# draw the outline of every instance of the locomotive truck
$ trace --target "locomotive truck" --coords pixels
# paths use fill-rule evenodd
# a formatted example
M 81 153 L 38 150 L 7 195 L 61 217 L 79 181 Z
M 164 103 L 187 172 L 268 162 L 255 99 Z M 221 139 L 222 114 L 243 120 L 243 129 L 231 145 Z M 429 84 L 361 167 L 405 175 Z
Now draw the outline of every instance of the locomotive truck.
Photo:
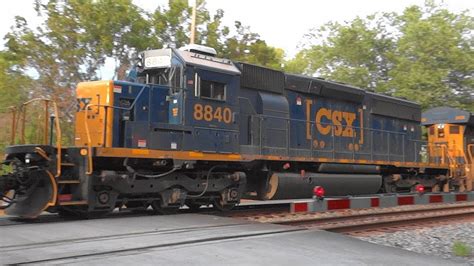
M 10 171 L 0 177 L 0 189 L 6 214 L 32 219 L 44 211 L 68 215 L 92 216 L 105 214 L 117 208 L 145 209 L 151 206 L 158 213 L 172 213 L 185 204 L 192 210 L 210 204 L 220 210 L 229 210 L 244 197 L 267 200 L 311 197 L 314 186 L 324 187 L 327 195 L 338 196 L 413 191 L 416 185 L 422 185 L 429 191 L 463 191 L 472 189 L 472 175 L 467 166 L 470 161 L 463 145 L 463 158 L 454 157 L 451 145 L 432 138 L 427 142 L 422 140 L 421 109 L 418 104 L 320 78 L 291 74 L 255 65 L 218 58 L 214 49 L 193 44 L 182 49 L 166 48 L 141 52 L 127 80 L 90 81 L 79 83 L 76 90 L 75 146 L 62 147 L 59 119 L 52 120 L 53 126 L 41 144 L 22 144 L 7 147 L 4 163 Z M 440 120 L 423 122 L 440 134 Z M 460 121 L 466 122 L 465 130 L 474 123 L 471 116 Z M 46 102 L 46 112 L 56 105 L 47 99 L 39 99 Z M 49 122 L 45 119 L 45 133 Z

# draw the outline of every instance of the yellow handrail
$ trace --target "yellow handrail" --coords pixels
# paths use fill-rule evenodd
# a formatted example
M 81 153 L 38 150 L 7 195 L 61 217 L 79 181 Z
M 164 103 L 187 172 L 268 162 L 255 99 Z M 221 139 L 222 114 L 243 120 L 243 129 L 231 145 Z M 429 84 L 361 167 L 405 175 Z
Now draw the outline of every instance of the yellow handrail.
M 87 118 L 90 107 L 95 107 L 102 108 L 100 107 L 109 108 L 127 110 L 132 110 L 136 102 L 141 96 L 147 85 L 144 85 L 136 97 L 134 101 L 130 107 L 126 108 L 115 106 L 99 104 L 87 104 L 85 107 L 84 126 L 86 131 L 87 139 L 87 146 L 88 165 L 87 169 L 86 174 L 90 175 L 93 171 L 92 149 L 92 142 Z M 107 123 L 103 126 L 107 127 Z M 105 117 L 105 120 L 107 120 L 107 117 Z M 104 141 L 105 143 L 105 138 Z
M 428 144 L 430 158 L 433 157 L 435 157 L 435 153 L 439 152 L 441 161 L 437 163 L 442 164 L 446 164 L 446 156 L 448 159 L 448 165 L 450 162 L 451 158 L 449 158 L 448 148 L 446 144 L 438 144 L 434 143 L 436 144 Z
M 49 102 L 53 102 L 53 108 L 56 119 L 55 118 L 56 140 L 56 144 L 57 154 L 56 152 L 57 160 L 57 171 L 55 177 L 59 177 L 61 174 L 62 147 L 61 142 L 62 138 L 60 125 L 59 118 L 59 113 L 58 108 L 56 102 L 50 99 L 44 98 L 34 98 L 22 104 L 19 111 L 22 112 L 22 118 L 21 139 L 21 143 L 25 144 L 25 134 L 26 112 L 26 106 L 34 102 L 43 101 L 45 102 L 45 113 L 44 136 L 45 144 L 47 143 L 48 135 L 48 116 L 49 112 L 48 110 L 49 106 Z M 14 144 L 14 140 L 16 132 L 16 122 L 12 122 L 12 145 Z M 15 121 L 17 113 L 16 114 L 17 108 L 12 108 L 13 112 L 13 117 Z
M 109 107 L 114 108 L 114 106 L 105 105 L 97 104 L 87 104 L 85 107 L 84 125 L 85 127 L 87 139 L 87 150 L 88 150 L 87 154 L 88 158 L 87 157 L 88 163 L 86 172 L 87 176 L 93 173 L 92 147 L 92 142 L 87 118 L 88 116 L 88 112 L 90 107 L 99 107 L 97 108 L 104 107 L 104 108 Z
M 473 162 L 474 159 L 472 149 L 473 151 L 474 144 L 468 144 L 467 146 L 467 150 L 469 157 L 469 161 L 472 163 L 470 164 L 474 164 L 474 160 Z
M 473 152 L 474 144 L 468 144 L 467 147 L 468 161 L 466 161 L 466 168 L 467 186 L 467 190 L 471 191 L 474 184 L 473 185 L 472 179 L 474 179 L 474 161 Z

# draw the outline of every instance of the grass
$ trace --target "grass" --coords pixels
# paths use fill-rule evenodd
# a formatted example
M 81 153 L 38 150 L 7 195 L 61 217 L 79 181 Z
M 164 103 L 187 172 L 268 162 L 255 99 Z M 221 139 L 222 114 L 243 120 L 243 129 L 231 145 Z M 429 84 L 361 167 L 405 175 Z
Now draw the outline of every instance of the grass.
M 471 247 L 465 243 L 459 241 L 455 241 L 453 244 L 452 249 L 452 253 L 457 256 L 462 257 L 467 257 L 471 255 L 472 251 Z

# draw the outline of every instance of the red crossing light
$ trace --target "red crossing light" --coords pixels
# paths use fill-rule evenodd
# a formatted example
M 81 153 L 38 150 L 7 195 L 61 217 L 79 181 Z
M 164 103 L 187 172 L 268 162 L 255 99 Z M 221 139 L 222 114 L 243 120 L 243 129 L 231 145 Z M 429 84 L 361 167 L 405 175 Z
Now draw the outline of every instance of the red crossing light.
M 425 187 L 423 185 L 419 184 L 415 186 L 415 190 L 419 193 L 420 193 L 420 194 L 425 192 Z
M 325 192 L 324 188 L 321 186 L 315 186 L 313 189 L 313 195 L 318 198 L 324 198 Z

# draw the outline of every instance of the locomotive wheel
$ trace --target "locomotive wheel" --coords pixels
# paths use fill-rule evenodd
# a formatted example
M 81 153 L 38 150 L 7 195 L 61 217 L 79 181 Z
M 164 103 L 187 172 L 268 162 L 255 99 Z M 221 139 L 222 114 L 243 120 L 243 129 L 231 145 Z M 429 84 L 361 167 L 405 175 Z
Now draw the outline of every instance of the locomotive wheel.
M 224 204 L 223 200 L 220 197 L 219 199 L 215 199 L 213 202 L 213 205 L 214 209 L 215 209 L 222 212 L 227 212 L 232 210 L 235 206 L 235 204 Z
M 166 207 L 162 206 L 161 201 L 157 200 L 156 200 L 151 203 L 151 207 L 152 206 L 154 212 L 157 214 L 165 215 L 176 214 L 178 211 L 180 207 L 178 206 L 168 206 Z

